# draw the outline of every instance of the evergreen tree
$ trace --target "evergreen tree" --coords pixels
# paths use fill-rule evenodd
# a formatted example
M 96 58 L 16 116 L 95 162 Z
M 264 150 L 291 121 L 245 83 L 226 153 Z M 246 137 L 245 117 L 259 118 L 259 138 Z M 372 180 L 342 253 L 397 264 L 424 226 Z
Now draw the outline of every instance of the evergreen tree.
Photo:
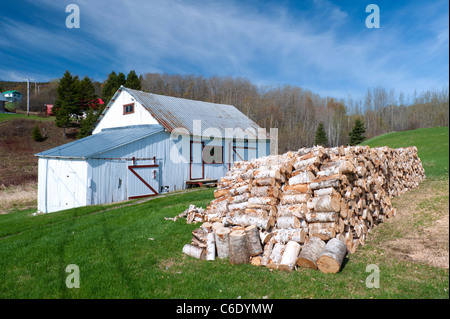
M 328 140 L 324 126 L 323 122 L 320 122 L 317 129 L 315 136 L 315 145 L 327 146 L 328 144 Z
M 80 106 L 83 110 L 84 118 L 80 122 L 80 130 L 78 134 L 77 133 L 77 138 L 82 138 L 90 135 L 93 127 L 98 119 L 103 110 L 103 107 L 100 107 L 99 101 L 95 93 L 95 88 L 94 84 L 91 79 L 86 76 L 79 84 L 79 90 Z
M 86 116 L 81 122 L 80 129 L 77 135 L 77 138 L 83 138 L 88 136 L 91 135 L 94 126 L 100 115 L 103 108 L 99 109 L 99 108 L 95 109 L 91 108 L 86 112 Z
M 66 71 L 64 75 L 60 80 L 58 84 L 57 91 L 57 99 L 54 104 L 52 111 L 56 116 L 55 121 L 56 126 L 64 128 L 63 134 L 65 138 L 65 129 L 73 125 L 73 122 L 77 117 L 82 115 L 82 111 L 79 106 L 79 102 L 80 94 L 79 89 L 80 89 L 78 76 L 72 76 L 69 71 Z
M 365 136 L 363 135 L 366 131 L 364 124 L 360 119 L 357 119 L 350 133 L 349 134 L 349 144 L 352 145 L 357 145 L 361 143 L 365 140 Z
M 115 92 L 117 85 L 117 75 L 113 70 L 109 75 L 103 87 L 102 92 L 102 97 L 105 103 L 107 103 L 111 98 Z
M 78 84 L 78 96 L 79 106 L 84 113 L 92 107 L 96 108 L 94 107 L 98 104 L 97 100 L 97 97 L 95 93 L 95 89 L 94 84 L 91 79 L 87 76 L 85 76 Z
M 131 89 L 139 90 L 141 89 L 141 85 L 140 80 L 135 71 L 133 69 L 132 72 L 131 70 L 127 76 L 126 81 L 126 82 L 124 86 Z
M 117 74 L 113 71 L 112 71 L 104 85 L 102 92 L 102 97 L 105 103 L 108 103 L 109 101 L 120 87 L 121 85 L 125 86 L 126 80 L 125 74 L 121 73 Z
M 126 81 L 126 77 L 124 73 L 121 72 L 117 75 L 117 79 L 116 90 L 114 90 L 113 95 L 117 89 L 120 88 L 121 85 L 125 86 Z
M 41 133 L 39 126 L 36 124 L 33 129 L 32 132 L 32 136 L 33 140 L 39 142 L 39 141 L 43 141 L 44 139 Z

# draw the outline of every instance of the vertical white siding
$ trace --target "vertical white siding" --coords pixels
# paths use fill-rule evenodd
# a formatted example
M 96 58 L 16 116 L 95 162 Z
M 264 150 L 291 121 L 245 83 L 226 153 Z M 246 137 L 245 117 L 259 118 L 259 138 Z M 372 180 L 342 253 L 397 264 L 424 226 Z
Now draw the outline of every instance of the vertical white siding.
M 87 163 L 82 160 L 73 160 L 57 159 L 39 158 L 38 202 L 38 210 L 45 213 L 49 213 L 53 212 L 86 205 L 87 181 Z

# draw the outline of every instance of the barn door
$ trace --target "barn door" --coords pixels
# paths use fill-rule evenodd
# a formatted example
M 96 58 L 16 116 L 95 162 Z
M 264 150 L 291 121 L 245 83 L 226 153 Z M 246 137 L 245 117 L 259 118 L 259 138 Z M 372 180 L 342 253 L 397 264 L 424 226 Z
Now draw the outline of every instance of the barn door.
M 131 199 L 158 195 L 159 183 L 159 164 L 154 164 L 152 165 L 132 165 L 128 166 L 128 199 Z
M 191 141 L 190 164 L 190 178 L 191 180 L 198 179 L 204 179 L 204 163 L 203 154 L 204 142 L 201 142 Z

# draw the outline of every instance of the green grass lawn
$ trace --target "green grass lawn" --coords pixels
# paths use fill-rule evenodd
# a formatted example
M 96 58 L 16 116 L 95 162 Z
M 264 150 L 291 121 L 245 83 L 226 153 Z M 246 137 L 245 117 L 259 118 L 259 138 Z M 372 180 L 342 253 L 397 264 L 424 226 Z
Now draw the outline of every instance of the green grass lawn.
M 213 190 L 201 190 L 196 192 L 157 199 L 124 208 L 103 206 L 78 208 L 69 211 L 31 217 L 31 210 L 0 216 L 1 246 L 0 275 L 0 298 L 239 298 L 313 298 L 448 298 L 448 270 L 407 262 L 396 262 L 373 253 L 374 248 L 369 245 L 364 246 L 355 254 L 348 257 L 340 273 L 336 274 L 324 274 L 318 271 L 306 269 L 289 273 L 248 265 L 230 265 L 226 260 L 200 261 L 183 254 L 182 247 L 192 239 L 191 231 L 200 225 L 187 225 L 184 218 L 175 222 L 163 218 L 175 216 L 192 204 L 205 207 L 213 197 Z M 380 288 L 366 288 L 365 281 L 367 276 L 366 267 L 370 264 L 378 264 L 381 273 Z M 76 264 L 80 270 L 80 288 L 67 289 L 65 282 L 68 275 L 65 271 L 68 264 Z M 414 282 L 410 280 L 414 273 Z
M 418 155 L 421 159 L 427 177 L 431 177 L 448 178 L 449 174 L 449 127 L 435 127 L 433 128 L 424 128 L 411 131 L 408 131 L 389 133 L 373 138 L 362 143 L 362 145 L 369 145 L 370 147 L 385 146 L 389 146 L 395 148 L 414 146 L 418 147 Z
M 8 113 L 0 113 L 0 122 L 9 120 L 14 119 L 28 119 L 44 121 L 54 121 L 55 117 L 46 117 L 42 116 L 32 115 L 27 116 L 26 114 Z
M 184 218 L 174 222 L 163 217 L 174 217 L 193 204 L 204 207 L 213 199 L 213 189 L 202 189 L 193 192 L 158 198 L 142 203 L 123 207 L 123 203 L 78 208 L 44 215 L 31 216 L 35 209 L 23 210 L 0 216 L 0 298 L 202 298 L 253 298 L 444 298 L 449 298 L 449 282 L 448 269 L 434 267 L 421 263 L 397 260 L 376 247 L 387 236 L 392 236 L 392 232 L 383 233 L 383 225 L 377 226 L 381 231 L 375 230 L 376 239 L 373 244 L 370 240 L 354 254 L 347 256 L 339 274 L 324 274 L 317 270 L 303 269 L 289 273 L 248 265 L 230 265 L 227 260 L 201 261 L 181 253 L 183 246 L 191 241 L 192 231 L 200 225 L 188 225 Z M 76 264 L 80 271 L 80 288 L 67 288 L 65 283 L 68 275 L 65 270 L 69 264 Z M 374 263 L 380 268 L 380 288 L 367 288 L 365 282 L 370 274 L 365 267 Z M 427 174 L 448 175 L 448 156 L 446 161 L 438 158 Z M 411 145 L 417 145 L 421 153 L 433 161 L 433 152 L 440 156 L 441 152 L 431 149 L 430 143 L 411 140 Z M 430 129 L 430 136 L 439 135 L 442 129 Z M 434 187 L 430 180 L 428 189 Z M 396 135 L 386 136 L 395 140 Z M 448 130 L 446 152 L 448 152 Z M 403 140 L 410 141 L 404 135 Z

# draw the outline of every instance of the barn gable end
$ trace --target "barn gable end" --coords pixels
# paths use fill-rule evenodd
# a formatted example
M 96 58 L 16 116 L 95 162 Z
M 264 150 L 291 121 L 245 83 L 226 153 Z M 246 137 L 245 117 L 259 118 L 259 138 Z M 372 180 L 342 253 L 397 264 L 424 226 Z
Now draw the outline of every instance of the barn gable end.
M 103 116 L 94 129 L 93 134 L 96 134 L 102 131 L 102 129 L 118 127 L 124 127 L 133 125 L 154 124 L 158 124 L 158 121 L 132 96 L 126 90 L 122 90 L 113 97 L 114 100 L 110 102 L 106 108 Z

